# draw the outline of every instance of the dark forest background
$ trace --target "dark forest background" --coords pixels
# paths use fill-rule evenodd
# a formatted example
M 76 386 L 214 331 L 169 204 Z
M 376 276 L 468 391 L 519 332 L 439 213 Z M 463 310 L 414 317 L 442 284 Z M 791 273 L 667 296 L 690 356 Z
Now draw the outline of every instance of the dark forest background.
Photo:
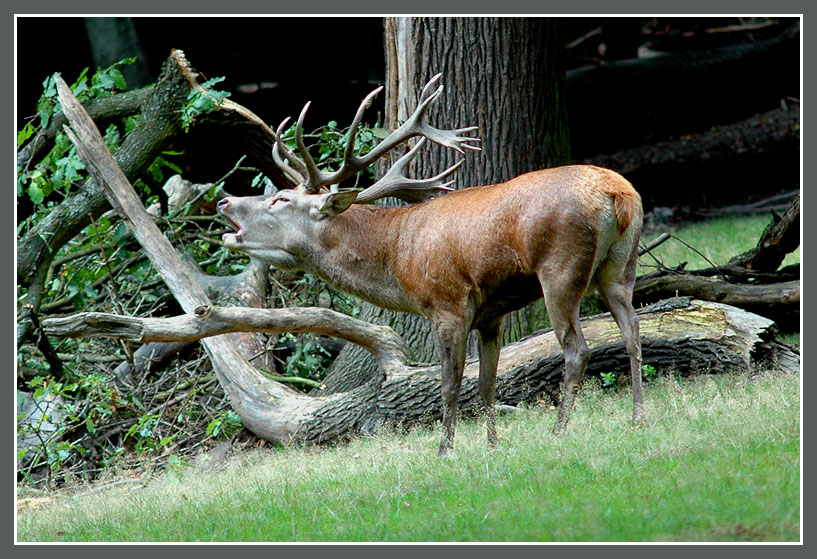
M 799 188 L 799 106 L 800 84 L 799 26 L 796 18 L 729 18 L 671 17 L 569 18 L 557 18 L 566 48 L 568 119 L 573 160 L 600 164 L 619 170 L 641 190 L 648 211 L 657 206 L 673 207 L 684 214 Z M 47 41 L 28 41 L 18 52 L 17 82 L 18 128 L 32 117 L 46 77 L 58 71 L 70 82 L 86 67 L 110 64 L 129 41 L 140 50 L 140 62 L 128 70 L 129 88 L 154 82 L 171 49 L 178 47 L 206 78 L 225 76 L 218 88 L 231 92 L 233 99 L 272 124 L 297 113 L 306 101 L 312 100 L 311 122 L 351 119 L 350 108 L 385 78 L 382 17 L 258 17 L 254 18 L 132 17 L 132 34 L 119 32 L 113 40 L 98 36 L 102 32 L 80 17 L 17 19 L 18 36 L 71 36 L 56 49 Z M 222 134 L 199 130 L 172 147 L 185 153 L 183 166 L 188 180 L 205 182 L 224 174 L 240 155 Z M 742 123 L 737 132 L 717 129 Z

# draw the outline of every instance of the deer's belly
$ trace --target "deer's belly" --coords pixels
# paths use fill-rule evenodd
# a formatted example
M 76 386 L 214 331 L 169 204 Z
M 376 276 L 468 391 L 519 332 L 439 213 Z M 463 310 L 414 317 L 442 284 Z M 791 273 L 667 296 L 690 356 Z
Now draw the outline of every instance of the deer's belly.
M 480 301 L 477 307 L 472 327 L 477 328 L 484 323 L 490 323 L 510 312 L 520 309 L 542 297 L 542 291 L 541 286 L 535 274 L 530 276 L 522 276 L 508 280 L 499 285 L 489 289 L 483 290 L 479 297 Z

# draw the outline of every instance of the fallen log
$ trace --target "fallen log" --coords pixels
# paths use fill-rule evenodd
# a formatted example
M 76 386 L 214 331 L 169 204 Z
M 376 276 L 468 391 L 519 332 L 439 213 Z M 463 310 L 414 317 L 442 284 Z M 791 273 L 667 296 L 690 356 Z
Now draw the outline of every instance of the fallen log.
M 85 312 L 68 317 L 47 319 L 44 323 L 45 334 L 58 337 L 111 337 L 138 342 L 200 339 L 229 332 L 254 331 L 272 332 L 307 331 L 331 334 L 361 345 L 374 355 L 382 373 L 364 389 L 325 396 L 307 396 L 315 410 L 288 439 L 267 439 L 282 443 L 294 439 L 304 442 L 324 442 L 374 429 L 381 424 L 405 426 L 437 419 L 441 414 L 439 400 L 440 366 L 414 366 L 409 362 L 403 341 L 388 327 L 370 324 L 327 309 L 313 308 L 270 309 L 199 307 L 194 313 L 170 318 L 138 318 L 102 313 Z M 791 348 L 775 343 L 773 321 L 743 310 L 717 303 L 680 298 L 668 300 L 639 310 L 644 362 L 659 370 L 714 373 L 759 366 L 769 362 L 781 369 L 797 371 L 800 357 Z M 509 407 L 544 397 L 557 398 L 563 366 L 562 351 L 552 330 L 546 330 L 502 348 L 497 377 L 497 402 Z M 617 326 L 608 313 L 581 321 L 591 354 L 587 375 L 628 371 L 628 359 Z M 477 387 L 479 363 L 474 358 L 466 364 L 459 408 L 466 414 L 482 409 Z M 268 420 L 299 409 L 284 398 L 268 402 L 257 402 L 266 407 Z
M 657 277 L 638 277 L 634 291 L 634 302 L 642 304 L 679 295 L 690 296 L 699 299 L 732 305 L 769 318 L 783 326 L 788 327 L 799 321 L 800 287 L 799 279 L 780 283 L 760 284 L 741 284 L 689 274 L 668 274 Z
M 680 163 L 698 165 L 709 164 L 714 160 L 725 161 L 748 152 L 755 156 L 784 151 L 799 151 L 800 108 L 796 105 L 789 108 L 776 109 L 733 124 L 718 126 L 704 132 L 667 140 L 614 153 L 586 158 L 581 162 L 610 168 L 627 176 L 649 167 L 667 165 L 675 168 Z
M 634 299 L 637 303 L 646 304 L 673 296 L 683 295 L 737 306 L 773 319 L 782 327 L 787 329 L 799 326 L 800 287 L 800 268 L 798 263 L 778 270 L 787 254 L 796 250 L 800 243 L 800 197 L 796 194 L 783 215 L 773 214 L 773 218 L 762 234 L 755 248 L 732 258 L 727 264 L 699 270 L 663 269 L 655 273 L 644 275 L 637 278 L 634 290 Z M 665 239 L 668 235 L 662 235 L 643 249 L 645 253 Z
M 579 159 L 628 147 L 647 144 L 649 138 L 677 137 L 706 130 L 717 124 L 740 121 L 764 107 L 771 108 L 779 105 L 780 99 L 799 94 L 799 22 L 792 17 L 778 36 L 707 49 L 662 54 L 657 56 L 619 60 L 567 70 L 566 94 L 569 114 L 583 114 L 583 119 L 571 119 L 572 154 Z

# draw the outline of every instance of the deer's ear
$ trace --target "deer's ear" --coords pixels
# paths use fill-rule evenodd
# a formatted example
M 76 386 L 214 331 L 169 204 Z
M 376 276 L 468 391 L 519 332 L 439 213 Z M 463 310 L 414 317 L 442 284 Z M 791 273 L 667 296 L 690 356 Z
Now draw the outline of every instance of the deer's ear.
M 336 192 L 332 192 L 320 195 L 315 208 L 318 214 L 323 217 L 340 214 L 351 206 L 357 199 L 358 191 L 354 191 Z

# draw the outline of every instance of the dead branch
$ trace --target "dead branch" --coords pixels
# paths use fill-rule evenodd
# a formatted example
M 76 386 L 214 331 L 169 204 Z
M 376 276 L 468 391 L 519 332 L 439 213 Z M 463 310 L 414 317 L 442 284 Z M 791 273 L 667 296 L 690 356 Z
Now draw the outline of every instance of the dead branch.
M 755 248 L 732 259 L 729 264 L 739 265 L 749 269 L 765 272 L 774 272 L 783 261 L 786 255 L 796 249 L 800 244 L 800 198 L 799 193 L 793 200 L 783 216 L 775 215 L 773 221 L 767 226 Z
M 384 369 L 390 369 L 389 362 L 399 367 L 406 366 L 409 352 L 402 340 L 391 328 L 361 321 L 347 315 L 328 309 L 318 307 L 277 309 L 263 309 L 234 307 L 202 306 L 195 309 L 193 313 L 172 318 L 138 318 L 99 312 L 83 312 L 66 317 L 45 319 L 44 330 L 47 335 L 58 337 L 102 337 L 126 340 L 139 343 L 193 341 L 222 334 L 237 332 L 309 332 L 337 337 L 361 346 L 372 353 L 379 363 L 384 363 Z

